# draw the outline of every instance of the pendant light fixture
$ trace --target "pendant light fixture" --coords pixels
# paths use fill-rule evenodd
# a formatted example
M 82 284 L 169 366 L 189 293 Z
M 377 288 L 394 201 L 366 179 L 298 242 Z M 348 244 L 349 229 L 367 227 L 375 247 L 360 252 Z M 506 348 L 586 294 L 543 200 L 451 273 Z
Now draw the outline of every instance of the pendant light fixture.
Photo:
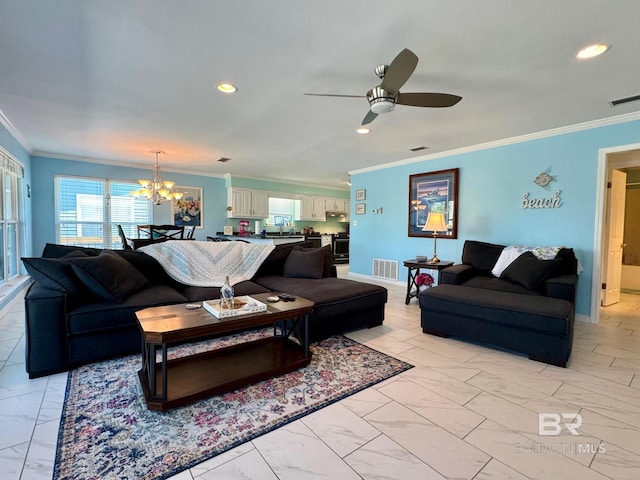
M 174 199 L 178 200 L 183 197 L 181 192 L 174 192 L 173 189 L 175 182 L 167 180 L 163 180 L 160 169 L 158 159 L 158 155 L 166 152 L 158 150 L 153 150 L 150 152 L 155 154 L 155 166 L 153 172 L 153 176 L 151 180 L 138 180 L 138 182 L 142 188 L 131 193 L 135 198 L 143 197 L 151 201 L 156 205 L 159 205 L 166 200 Z

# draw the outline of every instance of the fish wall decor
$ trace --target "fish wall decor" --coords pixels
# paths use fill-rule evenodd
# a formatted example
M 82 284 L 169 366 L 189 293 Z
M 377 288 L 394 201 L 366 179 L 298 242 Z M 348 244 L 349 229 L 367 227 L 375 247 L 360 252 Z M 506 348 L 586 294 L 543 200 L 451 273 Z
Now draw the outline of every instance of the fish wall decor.
M 551 190 L 549 184 L 553 181 L 555 181 L 557 176 L 550 175 L 551 167 L 550 166 L 542 172 L 535 178 L 533 182 L 537 185 L 547 190 Z

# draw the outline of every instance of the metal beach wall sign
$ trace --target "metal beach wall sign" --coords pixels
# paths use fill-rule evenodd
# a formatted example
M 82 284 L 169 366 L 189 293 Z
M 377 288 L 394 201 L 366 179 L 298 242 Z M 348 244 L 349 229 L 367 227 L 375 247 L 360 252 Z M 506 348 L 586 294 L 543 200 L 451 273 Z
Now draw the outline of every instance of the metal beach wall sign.
M 536 209 L 545 208 L 559 208 L 562 204 L 561 195 L 560 197 L 561 191 L 557 190 L 552 195 L 548 197 L 530 198 L 529 192 L 525 192 L 522 197 L 522 209 L 532 208 Z M 550 191 L 550 183 L 555 181 L 557 176 L 550 176 L 551 166 L 536 176 L 533 182 L 540 187 Z

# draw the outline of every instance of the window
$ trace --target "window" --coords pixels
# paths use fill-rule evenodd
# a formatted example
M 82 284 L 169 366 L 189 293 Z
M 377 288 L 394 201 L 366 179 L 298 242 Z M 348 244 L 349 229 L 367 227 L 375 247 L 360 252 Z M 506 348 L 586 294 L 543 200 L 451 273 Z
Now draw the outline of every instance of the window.
M 63 176 L 55 176 L 56 224 L 56 242 L 60 244 L 113 249 L 121 247 L 121 241 L 116 227 L 119 223 L 128 237 L 137 237 L 137 224 L 152 224 L 152 203 L 144 198 L 136 199 L 130 193 L 138 187 L 138 183 L 110 180 Z
M 280 198 L 273 198 L 269 197 L 269 216 L 266 224 L 269 226 L 283 227 L 292 225 L 293 213 L 293 205 L 295 200 Z
M 24 230 L 24 223 L 22 219 L 24 200 L 20 194 L 23 183 L 24 169 L 12 156 L 0 149 L 0 189 L 2 193 L 0 197 L 0 247 L 2 251 L 0 258 L 0 285 L 19 274 L 19 267 L 21 234 Z

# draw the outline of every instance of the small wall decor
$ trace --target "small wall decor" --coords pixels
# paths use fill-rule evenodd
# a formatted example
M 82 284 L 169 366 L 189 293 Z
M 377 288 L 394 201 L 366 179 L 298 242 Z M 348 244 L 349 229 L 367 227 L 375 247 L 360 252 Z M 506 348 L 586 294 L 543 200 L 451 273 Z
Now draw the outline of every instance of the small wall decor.
M 555 181 L 557 176 L 550 175 L 551 167 L 550 166 L 538 175 L 536 177 L 533 182 L 537 185 L 547 190 L 551 190 L 549 184 L 553 181 Z
M 175 226 L 196 226 L 196 228 L 203 228 L 203 192 L 202 188 L 196 187 L 174 186 L 174 191 L 183 192 L 183 196 L 180 200 L 173 199 L 172 204 L 172 214 Z
M 366 189 L 357 189 L 355 193 L 355 200 L 358 201 L 362 201 L 366 200 Z
M 457 239 L 457 216 L 459 168 L 411 175 L 409 181 L 408 224 L 408 236 L 412 237 L 447 238 Z M 447 230 L 442 232 L 436 232 L 424 230 L 429 212 L 442 213 Z
M 525 192 L 522 197 L 521 204 L 522 208 L 525 209 L 559 208 L 562 204 L 561 191 L 557 189 L 551 197 L 531 198 L 529 192 Z M 550 175 L 552 167 L 550 166 L 534 178 L 533 183 L 547 190 L 551 190 L 549 184 L 554 181 L 556 181 L 557 175 Z
M 366 204 L 362 203 L 355 205 L 355 213 L 358 214 L 365 214 L 366 210 Z
M 529 198 L 529 193 L 527 192 L 524 193 L 522 199 L 522 208 L 524 209 L 531 208 L 535 209 L 546 208 L 559 208 L 562 204 L 562 200 L 560 196 L 561 191 L 557 190 L 552 196 L 544 198 Z

